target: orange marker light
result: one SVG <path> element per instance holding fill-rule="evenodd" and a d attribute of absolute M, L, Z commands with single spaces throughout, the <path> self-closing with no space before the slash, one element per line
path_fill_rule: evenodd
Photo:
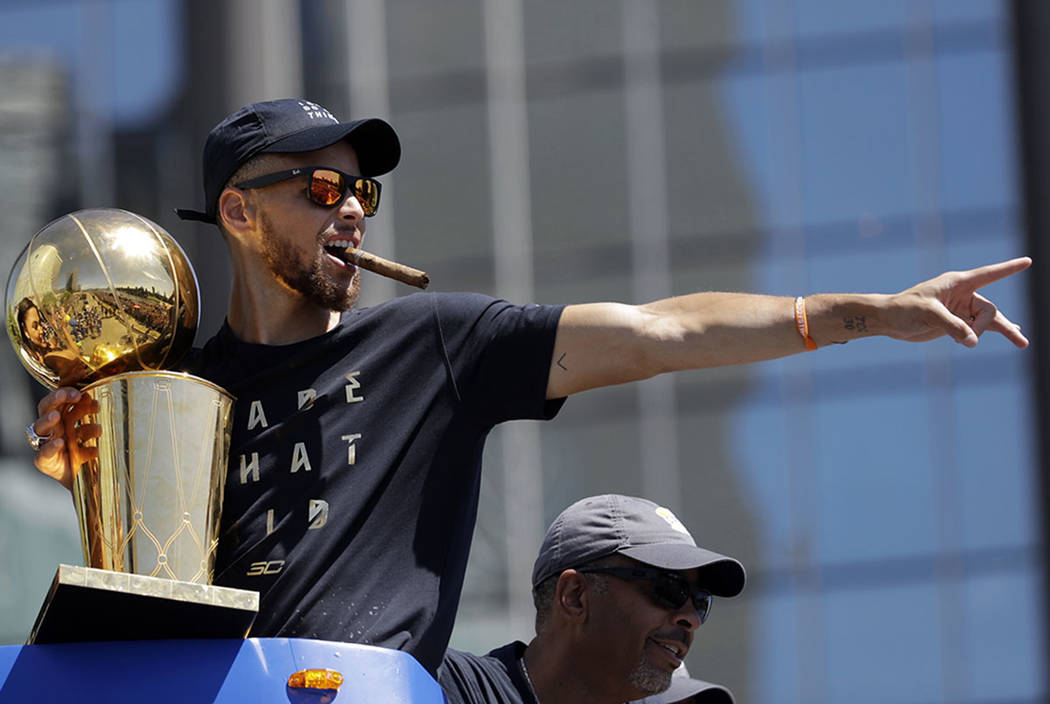
<path fill-rule="evenodd" d="M 330 669 L 314 668 L 299 671 L 291 675 L 288 680 L 288 687 L 298 689 L 337 690 L 343 683 L 344 679 L 341 673 Z"/>

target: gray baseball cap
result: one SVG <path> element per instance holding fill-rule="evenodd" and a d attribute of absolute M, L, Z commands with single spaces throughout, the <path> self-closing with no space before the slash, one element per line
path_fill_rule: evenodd
<path fill-rule="evenodd" d="M 723 686 L 690 677 L 684 664 L 674 671 L 669 689 L 659 694 L 650 696 L 632 703 L 633 704 L 676 704 L 690 698 L 692 704 L 734 704 L 735 700 L 731 692 Z"/>
<path fill-rule="evenodd" d="M 620 554 L 655 567 L 675 571 L 700 568 L 703 586 L 716 596 L 733 597 L 742 591 L 746 579 L 744 567 L 735 559 L 698 547 L 686 528 L 670 510 L 645 499 L 615 494 L 607 494 L 585 498 L 571 505 L 556 518 L 548 529 L 534 566 L 532 581 L 534 587 L 551 576 L 612 554 Z"/>

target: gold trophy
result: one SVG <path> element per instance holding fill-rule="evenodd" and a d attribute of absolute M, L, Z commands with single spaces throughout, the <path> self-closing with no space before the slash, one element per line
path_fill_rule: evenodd
<path fill-rule="evenodd" d="M 7 330 L 19 359 L 31 375 L 47 387 L 74 386 L 97 403 L 97 410 L 79 422 L 99 425 L 99 436 L 80 444 L 67 439 L 75 474 L 73 492 L 86 568 L 62 565 L 28 642 L 244 635 L 258 607 L 257 593 L 212 586 L 234 399 L 222 388 L 192 375 L 171 371 L 190 348 L 199 321 L 199 292 L 193 268 L 177 242 L 158 225 L 134 213 L 116 209 L 91 209 L 68 214 L 48 224 L 33 237 L 13 267 L 6 289 Z M 68 634 L 68 615 L 84 622 L 83 599 L 90 599 L 98 622 Z M 122 610 L 142 608 L 142 616 L 121 615 L 120 626 L 98 613 L 105 603 Z"/>

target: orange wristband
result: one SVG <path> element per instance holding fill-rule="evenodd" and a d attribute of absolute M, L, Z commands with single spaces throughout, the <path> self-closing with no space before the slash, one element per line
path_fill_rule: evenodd
<path fill-rule="evenodd" d="M 796 327 L 804 342 L 806 350 L 811 351 L 817 349 L 817 345 L 809 334 L 808 322 L 804 297 L 798 296 L 795 300 L 794 311 Z"/>

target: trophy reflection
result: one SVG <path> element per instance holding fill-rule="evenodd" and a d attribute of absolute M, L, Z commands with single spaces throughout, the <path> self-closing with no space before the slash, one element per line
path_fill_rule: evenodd
<path fill-rule="evenodd" d="M 66 436 L 74 473 L 73 492 L 86 567 L 208 586 L 213 575 L 234 400 L 224 389 L 197 377 L 172 371 L 191 346 L 199 318 L 199 294 L 196 279 L 187 257 L 172 237 L 155 223 L 122 209 L 95 209 L 73 212 L 54 221 L 35 234 L 14 265 L 6 289 L 7 328 L 16 353 L 28 372 L 46 387 L 73 386 L 81 390 L 91 411 L 75 422 L 97 426 L 97 436 L 78 443 L 68 427 Z"/>

